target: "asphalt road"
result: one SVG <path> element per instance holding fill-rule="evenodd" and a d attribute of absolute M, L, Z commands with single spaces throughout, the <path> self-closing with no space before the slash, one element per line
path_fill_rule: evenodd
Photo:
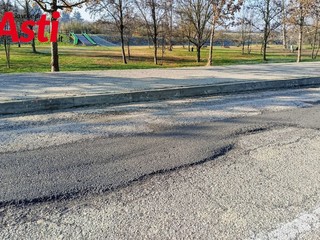
<path fill-rule="evenodd" d="M 50 199 L 72 197 L 76 194 L 84 194 L 89 191 L 98 192 L 109 190 L 126 184 L 148 175 L 198 163 L 212 159 L 225 154 L 234 147 L 239 136 L 263 130 L 293 126 L 320 128 L 320 121 L 314 121 L 320 118 L 319 108 L 315 107 L 311 109 L 297 109 L 292 111 L 267 114 L 255 117 L 229 119 L 231 120 L 168 129 L 150 134 L 143 134 L 135 136 L 106 138 L 80 142 L 31 151 L 24 151 L 15 153 L 1 154 L 0 159 L 1 170 L 0 193 L 0 205 L 5 205 L 11 203 L 23 203 L 45 201 Z"/>
<path fill-rule="evenodd" d="M 97 239 L 241 239 L 319 239 L 320 217 L 320 157 L 320 108 L 316 101 L 312 101 L 306 108 L 298 106 L 288 110 L 268 111 L 252 116 L 237 117 L 185 125 L 160 126 L 152 132 L 140 133 L 128 136 L 101 137 L 30 150 L 8 151 L 0 154 L 0 215 L 1 219 L 0 232 L 1 239 Z"/>

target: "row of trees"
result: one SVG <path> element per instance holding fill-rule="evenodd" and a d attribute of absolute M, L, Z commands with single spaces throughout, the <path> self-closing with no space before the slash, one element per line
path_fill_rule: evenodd
<path fill-rule="evenodd" d="M 301 61 L 304 36 L 307 32 L 308 36 L 312 35 L 312 58 L 316 58 L 318 54 L 320 45 L 319 16 L 320 18 L 320 0 L 171 0 L 167 1 L 159 0 L 95 0 L 87 5 L 89 12 L 99 18 L 113 22 L 117 28 L 122 39 L 126 29 L 135 29 L 134 23 L 133 19 L 139 19 L 143 21 L 148 34 L 152 38 L 154 49 L 154 63 L 157 64 L 158 60 L 158 53 L 159 39 L 167 45 L 169 50 L 172 50 L 172 38 L 177 33 L 184 36 L 188 42 L 195 46 L 197 53 L 197 63 L 201 58 L 201 49 L 210 41 L 209 54 L 207 65 L 213 65 L 213 45 L 216 29 L 229 28 L 241 31 L 241 42 L 243 54 L 245 45 L 248 44 L 248 53 L 250 53 L 250 44 L 253 33 L 262 32 L 261 47 L 261 51 L 263 60 L 267 61 L 267 47 L 273 35 L 282 33 L 283 48 L 288 49 L 289 46 L 288 41 L 289 32 L 291 37 L 291 42 L 295 42 L 292 38 L 295 38 L 298 46 L 297 63 Z M 124 48 L 124 42 L 121 40 L 123 62 L 127 63 Z"/>
<path fill-rule="evenodd" d="M 281 32 L 282 36 L 282 43 L 284 49 L 292 48 L 292 42 L 297 42 L 298 47 L 297 62 L 301 61 L 304 38 L 304 36 L 311 37 L 312 39 L 312 58 L 315 59 L 318 54 L 320 46 L 319 22 L 320 14 L 320 0 L 266 0 L 262 1 L 254 0 L 246 0 L 241 12 L 238 23 L 241 25 L 243 53 L 245 43 L 250 41 L 253 31 L 263 32 L 262 45 L 262 54 L 263 60 L 267 60 L 267 46 L 273 34 Z"/>
<path fill-rule="evenodd" d="M 320 46 L 319 20 L 320 16 L 320 0 L 166 0 L 68 0 L 17 0 L 21 6 L 34 3 L 52 18 L 52 13 L 58 10 L 62 11 L 62 23 L 68 18 L 68 13 L 73 7 L 80 6 L 85 4 L 88 12 L 102 23 L 112 23 L 118 31 L 121 41 L 122 60 L 125 65 L 128 61 L 125 49 L 125 38 L 134 34 L 138 31 L 144 32 L 152 40 L 154 52 L 154 63 L 158 64 L 159 47 L 165 48 L 172 52 L 173 41 L 178 35 L 194 46 L 197 52 L 197 62 L 201 61 L 201 49 L 209 42 L 209 56 L 207 60 L 208 65 L 213 65 L 213 46 L 217 30 L 228 29 L 241 32 L 242 53 L 245 54 L 245 45 L 249 54 L 253 34 L 261 33 L 261 51 L 263 60 L 267 60 L 267 47 L 273 35 L 281 32 L 283 45 L 286 50 L 293 43 L 293 38 L 297 39 L 298 47 L 297 62 L 301 61 L 302 46 L 305 35 L 312 38 L 312 59 L 317 56 Z M 58 43 L 52 43 L 52 71 L 59 71 Z M 77 12 L 73 14 L 73 18 L 81 18 Z"/>
<path fill-rule="evenodd" d="M 242 0 L 171 0 L 167 1 L 163 0 L 95 0 L 88 3 L 88 11 L 93 15 L 106 21 L 112 21 L 117 28 L 121 37 L 122 54 L 123 62 L 127 64 L 124 39 L 125 32 L 131 31 L 137 28 L 134 24 L 139 22 L 133 20 L 138 18 L 142 22 L 147 32 L 148 36 L 152 39 L 154 51 L 154 63 L 158 65 L 158 53 L 159 41 L 168 46 L 168 50 L 172 52 L 173 40 L 174 35 L 178 33 L 182 34 L 186 37 L 187 41 L 191 43 L 195 46 L 197 53 L 197 62 L 200 62 L 201 56 L 201 49 L 210 39 L 210 46 L 208 64 L 211 65 L 213 57 L 213 44 L 216 27 L 229 25 L 233 23 L 234 14 L 241 9 Z"/>

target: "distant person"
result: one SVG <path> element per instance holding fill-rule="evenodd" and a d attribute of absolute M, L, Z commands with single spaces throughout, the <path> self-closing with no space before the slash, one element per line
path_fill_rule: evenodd
<path fill-rule="evenodd" d="M 192 47 L 191 50 L 192 53 L 194 51 L 194 47 Z"/>

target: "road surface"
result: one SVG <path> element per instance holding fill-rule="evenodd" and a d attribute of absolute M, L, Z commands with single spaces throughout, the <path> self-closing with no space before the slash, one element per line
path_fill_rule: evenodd
<path fill-rule="evenodd" d="M 82 109 L 71 111 L 4 117 L 0 118 L 0 239 L 210 239 L 319 239 L 320 227 L 320 120 L 320 88 L 249 94 L 126 105 L 119 107 L 105 107 Z"/>

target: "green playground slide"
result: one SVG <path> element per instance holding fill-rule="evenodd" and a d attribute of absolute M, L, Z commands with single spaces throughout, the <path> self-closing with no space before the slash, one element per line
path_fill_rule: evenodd
<path fill-rule="evenodd" d="M 83 35 L 91 44 L 96 45 L 98 44 L 86 33 L 83 33 Z"/>
<path fill-rule="evenodd" d="M 73 33 L 71 33 L 71 35 L 73 39 L 73 44 L 76 45 L 78 44 L 79 40 L 77 36 Z"/>

